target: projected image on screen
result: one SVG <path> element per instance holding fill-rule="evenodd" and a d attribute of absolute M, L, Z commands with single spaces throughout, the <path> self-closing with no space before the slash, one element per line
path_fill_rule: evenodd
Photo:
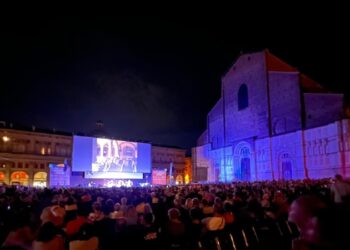
<path fill-rule="evenodd" d="M 122 179 L 133 178 L 133 179 L 142 178 L 142 173 L 151 173 L 151 144 L 147 143 L 123 141 L 121 140 L 115 140 L 104 138 L 99 138 L 80 136 L 73 136 L 72 171 L 84 171 L 89 178 L 118 178 Z"/>
<path fill-rule="evenodd" d="M 138 172 L 137 167 L 137 160 L 138 154 L 137 147 L 137 143 L 124 141 L 113 140 L 98 138 L 97 137 L 95 146 L 93 150 L 93 154 L 96 155 L 95 160 L 92 164 L 92 171 L 105 172 L 111 172 L 109 171 L 118 172 Z"/>

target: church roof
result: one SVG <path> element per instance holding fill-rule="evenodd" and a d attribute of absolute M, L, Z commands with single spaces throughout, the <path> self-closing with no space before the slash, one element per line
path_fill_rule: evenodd
<path fill-rule="evenodd" d="M 271 53 L 267 50 L 264 50 L 265 54 L 267 69 L 269 71 L 291 72 L 299 72 L 299 70 L 291 66 L 282 60 Z M 319 93 L 330 92 L 322 86 L 317 82 L 309 77 L 301 73 L 300 74 L 300 81 L 303 92 L 315 92 Z"/>
<path fill-rule="evenodd" d="M 317 82 L 304 74 L 301 73 L 300 75 L 300 79 L 301 85 L 303 89 L 304 92 L 314 92 L 318 93 L 331 92 L 322 86 Z"/>
<path fill-rule="evenodd" d="M 267 69 L 268 71 L 272 71 L 291 72 L 297 72 L 299 71 L 295 68 L 291 66 L 274 55 L 267 50 L 265 50 L 265 54 Z"/>

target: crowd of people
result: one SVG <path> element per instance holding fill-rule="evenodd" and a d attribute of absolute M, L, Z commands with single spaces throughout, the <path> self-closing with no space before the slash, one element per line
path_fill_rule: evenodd
<path fill-rule="evenodd" d="M 100 188 L 81 188 L 39 189 L 16 186 L 0 186 L 0 239 L 1 249 L 69 250 L 142 249 L 290 249 L 296 250 L 313 249 L 350 249 L 350 244 L 347 240 L 347 228 L 349 224 L 350 185 L 338 175 L 335 179 L 225 183 L 213 184 L 195 184 L 179 186 Z"/>

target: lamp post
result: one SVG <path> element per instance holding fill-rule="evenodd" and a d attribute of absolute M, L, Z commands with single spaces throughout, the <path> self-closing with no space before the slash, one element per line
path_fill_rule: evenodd
<path fill-rule="evenodd" d="M 1 137 L 3 138 L 2 139 L 5 144 L 5 151 L 6 149 L 6 143 L 10 141 L 10 137 L 9 137 L 5 135 Z M 6 165 L 5 164 L 1 164 L 0 168 L 1 167 L 2 168 L 6 168 Z M 9 160 L 8 158 L 0 157 L 0 159 Z"/>
<path fill-rule="evenodd" d="M 3 142 L 5 142 L 5 143 L 10 141 L 10 138 L 7 136 L 5 134 L 2 138 Z"/>

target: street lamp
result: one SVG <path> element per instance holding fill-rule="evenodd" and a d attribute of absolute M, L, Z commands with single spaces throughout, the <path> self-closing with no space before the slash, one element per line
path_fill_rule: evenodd
<path fill-rule="evenodd" d="M 7 136 L 3 136 L 2 139 L 5 143 L 6 142 L 10 141 L 10 138 Z"/>

